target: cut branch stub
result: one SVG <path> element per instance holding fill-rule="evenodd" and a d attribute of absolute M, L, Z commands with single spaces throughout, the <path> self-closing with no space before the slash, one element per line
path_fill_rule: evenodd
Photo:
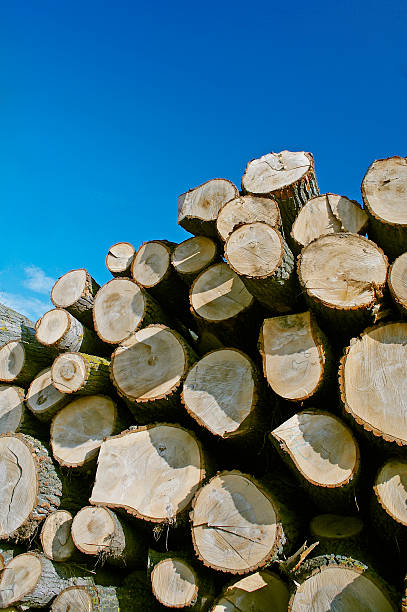
<path fill-rule="evenodd" d="M 24 417 L 25 407 L 24 402 L 25 392 L 22 388 L 15 386 L 0 384 L 0 434 L 19 431 L 20 424 L 24 421 Z"/>
<path fill-rule="evenodd" d="M 62 485 L 48 452 L 41 443 L 30 436 L 21 434 L 3 434 L 0 438 L 0 540 L 5 539 L 23 540 L 28 539 L 33 535 L 39 523 L 51 512 L 58 508 L 62 491 Z"/>
<path fill-rule="evenodd" d="M 255 432 L 259 423 L 258 407 L 260 382 L 256 367 L 249 357 L 237 349 L 221 349 L 208 353 L 190 369 L 183 385 L 182 400 L 189 414 L 201 425 L 206 428 L 213 434 L 225 439 L 248 435 Z M 257 433 L 263 434 L 261 428 Z"/>
<path fill-rule="evenodd" d="M 64 562 L 71 558 L 75 551 L 75 546 L 72 539 L 71 534 L 72 517 L 71 513 L 66 510 L 58 510 L 49 514 L 44 522 L 41 531 L 41 542 L 44 554 L 49 559 L 56 562 Z"/>
<path fill-rule="evenodd" d="M 125 278 L 116 278 L 103 285 L 96 296 L 93 313 L 96 332 L 103 341 L 112 344 L 119 344 L 139 329 L 153 323 L 167 323 L 167 318 L 156 301 L 143 289 L 137 285 L 134 280 Z"/>
<path fill-rule="evenodd" d="M 366 231 L 368 222 L 368 217 L 365 211 L 361 207 L 359 203 L 344 196 L 328 193 L 314 197 L 306 203 L 299 213 L 292 227 L 291 236 L 298 249 L 301 249 L 315 239 L 327 234 L 332 234 L 342 232 L 361 234 Z"/>
<path fill-rule="evenodd" d="M 190 285 L 199 273 L 215 262 L 218 256 L 218 248 L 216 242 L 211 238 L 203 236 L 195 236 L 179 244 L 173 251 L 171 260 L 174 268 L 184 282 Z"/>
<path fill-rule="evenodd" d="M 191 233 L 197 235 L 203 235 L 211 237 L 216 237 L 216 220 L 220 209 L 225 203 L 239 195 L 238 189 L 231 181 L 224 179 L 213 179 L 179 196 L 178 201 L 178 224 Z"/>
<path fill-rule="evenodd" d="M 407 250 L 407 212 L 406 208 L 407 198 L 407 159 L 395 156 L 374 161 L 369 168 L 362 182 L 361 190 L 365 207 L 370 216 L 369 229 L 369 236 L 382 247 L 386 254 L 393 260 Z"/>
<path fill-rule="evenodd" d="M 256 222 L 240 226 L 229 235 L 225 245 L 225 258 L 229 265 L 240 277 L 252 295 L 266 308 L 276 312 L 283 313 L 292 311 L 299 299 L 301 293 L 296 276 L 294 256 L 288 247 L 279 231 L 263 222 Z"/>
<path fill-rule="evenodd" d="M 272 196 L 278 202 L 285 230 L 289 234 L 292 225 L 298 213 L 307 201 L 313 197 L 319 195 L 319 191 L 314 170 L 314 160 L 311 153 L 301 152 L 291 152 L 286 150 L 279 153 L 269 153 L 248 163 L 242 179 L 242 189 L 244 193 L 261 196 Z"/>
<path fill-rule="evenodd" d="M 177 332 L 163 325 L 151 325 L 132 335 L 120 346 L 116 349 L 112 356 L 111 367 L 111 374 L 113 382 L 119 393 L 129 400 L 134 403 L 134 410 L 139 413 L 140 418 L 144 413 L 149 423 L 153 419 L 167 418 L 173 420 L 175 416 L 179 416 L 179 401 L 182 383 L 190 367 L 196 358 L 194 353 L 185 341 Z"/>
<path fill-rule="evenodd" d="M 170 608 L 181 608 L 193 606 L 198 596 L 198 578 L 193 568 L 183 559 L 172 558 L 170 557 L 160 561 L 154 567 L 151 573 L 151 581 L 152 591 L 157 600 L 163 605 Z"/>
<path fill-rule="evenodd" d="M 274 198 L 263 198 L 250 195 L 237 197 L 224 204 L 219 213 L 216 224 L 218 233 L 221 239 L 225 241 L 238 225 L 251 223 L 259 221 L 264 222 L 277 229 L 281 229 L 281 218 L 278 204 Z"/>
<path fill-rule="evenodd" d="M 299 314 L 287 315 L 265 319 L 260 334 L 259 342 L 263 365 L 264 376 L 275 393 L 288 400 L 297 401 L 303 401 L 310 398 L 323 391 L 329 381 L 333 366 L 333 356 L 326 337 L 320 329 L 311 313 L 307 311 Z"/>
<path fill-rule="evenodd" d="M 0 347 L 0 382 L 12 383 L 23 387 L 27 387 L 38 373 L 46 367 L 50 365 L 58 352 L 52 348 L 43 346 L 36 341 L 35 337 L 32 337 L 28 340 L 16 340 L 7 342 Z"/>
<path fill-rule="evenodd" d="M 384 464 L 377 475 L 374 486 L 374 491 L 377 501 L 390 520 L 386 524 L 391 527 L 391 523 L 395 522 L 393 531 L 397 533 L 397 525 L 404 527 L 404 540 L 406 539 L 407 533 L 407 459 L 391 459 Z"/>
<path fill-rule="evenodd" d="M 388 283 L 391 295 L 402 316 L 407 316 L 407 253 L 403 253 L 394 261 L 389 270 Z"/>
<path fill-rule="evenodd" d="M 30 411 L 41 421 L 50 421 L 55 414 L 68 403 L 70 399 L 68 395 L 57 390 L 52 383 L 51 372 L 51 368 L 46 368 L 36 376 L 29 387 L 26 396 L 26 404 Z"/>
<path fill-rule="evenodd" d="M 72 401 L 56 414 L 51 425 L 51 445 L 54 457 L 59 464 L 66 467 L 74 468 L 83 466 L 96 458 L 101 444 L 104 438 L 111 435 L 115 430 L 117 415 L 116 404 L 111 398 L 101 395 L 93 395 L 78 398 Z"/>
<path fill-rule="evenodd" d="M 277 574 L 269 571 L 259 571 L 234 581 L 223 590 L 222 594 L 213 607 L 211 608 L 211 612 L 250 612 L 254 610 L 257 612 L 286 612 L 289 599 L 289 592 L 287 586 Z"/>
<path fill-rule="evenodd" d="M 65 309 L 88 328 L 93 328 L 93 322 L 92 311 L 94 302 L 94 298 L 100 286 L 90 275 L 86 269 L 77 269 L 69 272 L 60 277 L 54 285 L 51 291 L 51 300 L 55 307 Z"/>
<path fill-rule="evenodd" d="M 266 566 L 269 562 L 278 560 L 281 556 L 287 554 L 292 543 L 290 536 L 286 532 L 283 517 L 285 512 L 276 502 L 272 494 L 248 475 L 234 471 L 219 473 L 197 492 L 193 502 L 191 515 L 192 537 L 196 554 L 205 565 L 214 569 L 235 574 L 244 574 Z"/>
<path fill-rule="evenodd" d="M 385 440 L 403 446 L 407 445 L 407 380 L 405 374 L 405 367 L 407 356 L 407 323 L 388 323 L 367 330 L 347 348 L 341 362 L 339 374 L 341 396 L 345 410 L 364 429 Z"/>
<path fill-rule="evenodd" d="M 91 504 L 97 504 L 115 508 L 123 508 L 140 519 L 160 523 L 174 522 L 180 514 L 188 508 L 194 494 L 206 475 L 205 465 L 201 445 L 193 434 L 177 425 L 158 424 L 127 431 L 102 443 L 100 451 L 95 483 L 90 500 Z"/>
<path fill-rule="evenodd" d="M 349 428 L 337 417 L 327 412 L 319 410 L 305 410 L 295 415 L 271 432 L 270 439 L 300 483 L 318 506 L 329 509 L 334 509 L 341 506 L 347 508 L 354 500 L 355 482 L 359 472 L 359 447 Z"/>
<path fill-rule="evenodd" d="M 342 335 L 359 333 L 363 327 L 374 321 L 381 303 L 386 282 L 387 270 L 387 259 L 379 247 L 362 236 L 346 233 L 327 235 L 315 240 L 304 248 L 298 259 L 298 276 L 310 306 L 332 329 L 333 334 L 337 334 L 338 329 L 342 329 Z"/>
<path fill-rule="evenodd" d="M 57 357 L 53 364 L 51 371 L 52 381 L 53 386 L 61 393 L 69 394 L 74 393 L 90 395 L 104 393 L 108 392 L 111 387 L 110 376 L 110 363 L 106 358 L 80 353 L 63 353 Z"/>
<path fill-rule="evenodd" d="M 113 245 L 110 248 L 106 257 L 106 266 L 113 276 L 117 277 L 118 276 L 130 277 L 131 273 L 131 266 L 135 253 L 135 249 L 133 245 L 127 242 L 121 242 Z"/>

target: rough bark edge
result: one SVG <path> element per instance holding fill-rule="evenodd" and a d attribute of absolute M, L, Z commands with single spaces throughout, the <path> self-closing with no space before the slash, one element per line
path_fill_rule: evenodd
<path fill-rule="evenodd" d="M 109 249 L 105 259 L 105 263 L 106 267 L 112 275 L 115 278 L 119 277 L 123 277 L 130 278 L 131 274 L 131 269 L 132 265 L 136 252 L 134 245 L 130 243 L 125 241 L 121 241 L 121 242 L 114 243 Z M 134 249 L 134 251 L 132 259 L 128 265 L 125 269 L 119 272 L 112 272 L 108 266 L 107 262 L 109 254 L 112 248 L 119 244 L 126 244 L 130 246 Z"/>
<path fill-rule="evenodd" d="M 377 162 L 392 160 L 401 160 L 406 161 L 406 158 L 399 156 L 390 156 L 390 157 L 378 159 L 374 160 L 370 165 L 363 178 L 361 185 L 361 191 L 364 204 L 368 212 L 374 220 L 382 225 L 383 229 L 387 226 L 393 227 L 397 229 L 407 228 L 407 223 L 403 224 L 394 222 L 387 221 L 383 219 L 376 213 L 372 209 L 369 203 L 366 193 L 364 185 L 365 179 L 373 165 Z"/>
<path fill-rule="evenodd" d="M 198 597 L 199 587 L 199 580 L 194 568 L 189 564 L 182 557 L 175 554 L 174 556 L 171 556 L 165 559 L 161 559 L 157 564 L 155 564 L 151 571 L 151 586 L 152 592 L 154 596 L 160 604 L 166 607 L 175 608 L 177 609 L 190 607 L 194 605 Z M 161 599 L 157 594 L 154 587 L 152 576 L 156 567 L 169 560 L 179 561 L 187 565 L 190 570 L 194 576 L 195 582 L 194 593 L 188 603 L 182 604 L 172 604 L 171 606 L 167 606 Z"/>

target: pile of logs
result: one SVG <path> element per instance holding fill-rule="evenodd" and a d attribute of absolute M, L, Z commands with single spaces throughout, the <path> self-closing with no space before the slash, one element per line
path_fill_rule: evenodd
<path fill-rule="evenodd" d="M 113 278 L 101 287 L 85 269 L 72 270 L 57 280 L 50 294 L 54 307 L 35 323 L 0 304 L 0 608 L 9 610 L 46 609 L 55 612 L 126 612 L 181 608 L 212 612 L 298 612 L 407 610 L 404 582 L 407 565 L 407 159 L 396 157 L 373 162 L 362 181 L 363 206 L 344 196 L 319 192 L 311 153 L 281 151 L 248 162 L 240 190 L 228 179 L 213 179 L 179 196 L 178 224 L 193 235 L 178 245 L 163 239 L 146 242 L 137 249 L 127 242 L 112 245 L 105 260 Z"/>

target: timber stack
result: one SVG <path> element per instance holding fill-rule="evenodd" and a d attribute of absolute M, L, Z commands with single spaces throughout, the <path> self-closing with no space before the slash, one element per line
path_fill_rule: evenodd
<path fill-rule="evenodd" d="M 324 612 L 328 610 L 388 612 L 407 608 L 405 582 L 407 567 L 407 159 L 398 156 L 373 162 L 362 180 L 362 205 L 344 195 L 319 192 L 313 157 L 310 153 L 281 151 L 248 162 L 239 190 L 229 179 L 212 179 L 183 193 L 178 200 L 178 224 L 192 235 L 179 244 L 161 238 L 138 244 L 119 242 L 108 249 L 106 265 L 113 278 L 101 286 L 86 269 L 71 270 L 58 279 L 51 291 L 52 308 L 35 323 L 0 304 L 0 608 L 8 610 L 46 609 L 55 612 L 129 612 L 183 608 L 206 612 Z"/>

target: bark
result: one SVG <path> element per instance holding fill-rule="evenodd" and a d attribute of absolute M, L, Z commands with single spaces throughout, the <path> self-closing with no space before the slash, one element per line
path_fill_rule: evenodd
<path fill-rule="evenodd" d="M 90 354 L 105 355 L 109 353 L 110 349 L 106 344 L 99 339 L 95 333 L 87 328 L 67 311 L 59 308 L 46 312 L 36 324 L 36 337 L 38 341 L 42 345 L 56 349 L 59 352 L 82 352 Z"/>
<path fill-rule="evenodd" d="M 28 387 L 36 375 L 46 367 L 50 365 L 58 353 L 53 347 L 45 347 L 38 343 L 34 336 L 26 339 L 10 341 L 0 347 L 0 381 L 24 387 Z"/>
<path fill-rule="evenodd" d="M 195 278 L 204 270 L 215 263 L 220 259 L 220 255 L 218 245 L 215 240 L 205 236 L 195 236 L 188 239 L 176 246 L 172 254 L 171 261 L 173 267 L 184 283 L 190 286 Z"/>
<path fill-rule="evenodd" d="M 62 353 L 54 362 L 51 370 L 52 384 L 60 393 L 69 394 L 75 393 L 79 395 L 91 395 L 107 393 L 112 390 L 110 378 L 110 361 L 102 357 L 80 353 Z"/>
<path fill-rule="evenodd" d="M 95 296 L 100 287 L 98 283 L 92 278 L 86 269 L 79 269 L 70 271 L 59 278 L 54 285 L 51 291 L 51 300 L 56 308 L 62 308 L 66 310 L 75 318 L 88 328 L 93 328 L 93 318 L 92 313 Z"/>
<path fill-rule="evenodd" d="M 224 590 L 211 609 L 211 612 L 223 612 L 227 610 L 231 612 L 249 612 L 254 609 L 257 612 L 286 612 L 289 598 L 289 591 L 284 581 L 276 574 L 272 572 L 262 570 L 249 575 L 242 578 L 234 579 Z"/>
<path fill-rule="evenodd" d="M 135 253 L 135 249 L 133 245 L 127 242 L 113 244 L 110 248 L 106 257 L 106 266 L 114 277 L 131 277 L 131 266 Z"/>
<path fill-rule="evenodd" d="M 232 232 L 239 226 L 243 224 L 251 224 L 257 222 L 263 222 L 280 231 L 281 231 L 281 216 L 277 201 L 272 198 L 264 198 L 247 195 L 237 197 L 224 204 L 219 213 L 216 224 L 218 233 L 221 240 L 225 242 Z"/>
<path fill-rule="evenodd" d="M 24 316 L 10 308 L 0 303 L 0 346 L 5 343 L 12 340 L 19 340 L 27 335 L 30 337 L 35 334 L 34 323 Z"/>
<path fill-rule="evenodd" d="M 359 518 L 355 516 L 346 516 L 334 514 L 322 514 L 314 517 L 311 521 L 309 527 L 309 533 L 311 537 L 311 541 L 317 541 L 318 544 L 312 552 L 310 556 L 333 555 L 331 554 L 349 556 L 366 561 L 367 557 L 365 550 L 368 544 L 368 540 L 363 521 Z"/>
<path fill-rule="evenodd" d="M 26 398 L 26 405 L 36 418 L 44 422 L 49 422 L 57 412 L 63 408 L 70 400 L 70 395 L 60 392 L 52 385 L 51 368 L 49 367 L 40 372 L 31 383 L 27 391 Z"/>

